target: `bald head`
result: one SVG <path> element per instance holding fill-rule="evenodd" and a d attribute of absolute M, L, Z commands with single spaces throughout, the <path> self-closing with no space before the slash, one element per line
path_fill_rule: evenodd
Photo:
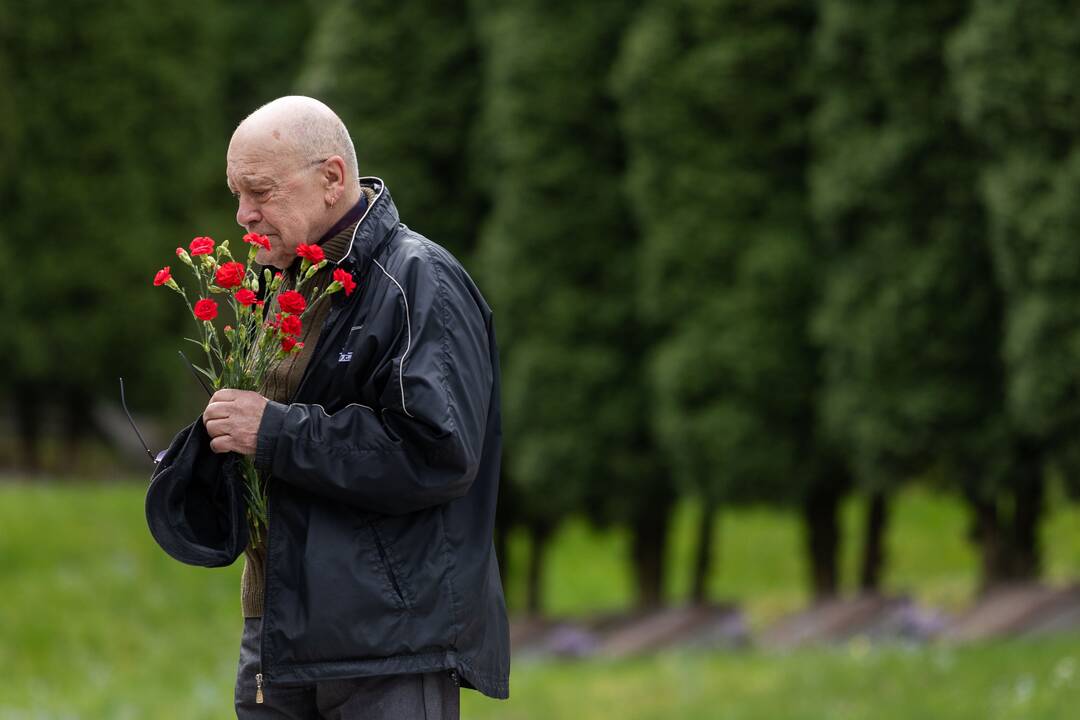
<path fill-rule="evenodd" d="M 272 101 L 258 108 L 240 123 L 233 135 L 233 142 L 242 139 L 249 142 L 254 141 L 279 153 L 290 154 L 302 161 L 314 161 L 337 155 L 343 158 L 350 183 L 356 183 L 359 176 L 358 163 L 353 143 L 346 127 L 339 117 L 325 104 L 313 98 L 302 96 L 285 96 Z"/>
<path fill-rule="evenodd" d="M 323 103 L 308 97 L 291 96 L 278 99 L 261 107 L 241 122 L 233 134 L 226 157 L 227 184 L 237 201 L 237 222 L 248 231 L 268 236 L 271 248 L 259 250 L 256 259 L 261 264 L 285 268 L 295 261 L 298 245 L 316 243 L 358 203 L 362 194 L 354 148 L 346 128 L 338 116 Z"/>

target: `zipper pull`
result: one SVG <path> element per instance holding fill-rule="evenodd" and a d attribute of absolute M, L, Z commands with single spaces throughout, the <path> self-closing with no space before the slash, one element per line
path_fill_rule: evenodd
<path fill-rule="evenodd" d="M 257 689 L 255 701 L 258 704 L 262 704 L 264 701 L 263 688 L 263 677 L 262 673 L 257 673 L 255 677 L 256 681 Z"/>

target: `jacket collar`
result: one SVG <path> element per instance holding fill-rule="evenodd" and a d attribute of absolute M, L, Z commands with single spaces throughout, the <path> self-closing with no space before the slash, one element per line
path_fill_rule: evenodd
<path fill-rule="evenodd" d="M 360 179 L 361 185 L 369 188 L 375 193 L 355 227 L 349 244 L 345 250 L 344 256 L 337 264 L 346 269 L 357 269 L 363 272 L 371 259 L 380 252 L 399 224 L 399 215 L 385 183 L 378 177 L 364 177 Z"/>

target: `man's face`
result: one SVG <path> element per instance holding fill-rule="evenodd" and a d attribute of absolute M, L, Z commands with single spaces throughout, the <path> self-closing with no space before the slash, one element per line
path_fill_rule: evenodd
<path fill-rule="evenodd" d="M 276 140 L 269 141 L 238 134 L 233 137 L 227 155 L 227 178 L 229 187 L 238 201 L 236 220 L 246 231 L 267 235 L 271 245 L 271 250 L 259 249 L 256 259 L 259 263 L 285 269 L 295 260 L 297 245 L 315 243 L 325 230 L 326 212 L 325 184 L 319 171 L 322 158 L 302 158 L 284 148 L 284 144 Z"/>

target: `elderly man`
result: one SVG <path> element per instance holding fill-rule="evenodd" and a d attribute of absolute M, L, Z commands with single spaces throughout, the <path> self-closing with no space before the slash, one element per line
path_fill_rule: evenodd
<path fill-rule="evenodd" d="M 305 315 L 305 347 L 278 366 L 260 393 L 228 389 L 215 393 L 202 416 L 214 451 L 248 454 L 270 479 L 269 526 L 265 545 L 247 548 L 241 594 L 245 619 L 234 699 L 238 718 L 456 718 L 461 685 L 496 698 L 508 697 L 509 646 L 505 606 L 492 541 L 501 445 L 498 361 L 490 309 L 465 271 L 448 251 L 402 224 L 386 185 L 376 177 L 360 177 L 354 147 L 344 124 L 326 105 L 307 97 L 284 97 L 267 104 L 245 119 L 234 133 L 227 152 L 227 182 L 238 202 L 237 222 L 248 231 L 268 236 L 271 248 L 260 250 L 256 261 L 284 271 L 283 290 L 294 287 L 298 245 L 319 243 L 330 261 L 323 274 L 339 267 L 351 272 L 358 284 L 355 291 L 325 297 Z"/>

